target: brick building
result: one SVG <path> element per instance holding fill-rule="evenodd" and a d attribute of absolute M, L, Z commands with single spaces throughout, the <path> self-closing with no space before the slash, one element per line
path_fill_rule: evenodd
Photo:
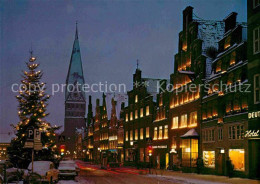
<path fill-rule="evenodd" d="M 165 169 L 169 168 L 169 164 L 170 146 L 169 148 L 170 142 L 168 133 L 169 131 L 169 92 L 167 91 L 160 91 L 157 97 L 155 112 L 155 114 L 153 124 L 153 138 L 152 145 L 153 151 L 152 156 L 153 164 L 156 168 L 160 168 Z M 161 83 L 162 89 L 165 90 L 168 81 L 166 80 L 162 80 Z"/>
<path fill-rule="evenodd" d="M 169 116 L 170 122 L 169 126 L 170 152 L 170 166 L 176 168 L 180 168 L 181 165 L 183 170 L 184 169 L 191 171 L 196 167 L 197 158 L 201 155 L 200 150 L 200 140 L 201 106 L 203 86 L 200 89 L 200 84 L 203 84 L 206 77 L 210 75 L 211 69 L 212 58 L 207 55 L 208 48 L 217 48 L 217 42 L 222 36 L 224 31 L 223 28 L 223 22 L 219 21 L 208 21 L 200 19 L 194 19 L 193 8 L 188 6 L 183 12 L 183 29 L 179 34 L 178 52 L 175 56 L 174 67 L 174 72 L 170 77 L 170 83 L 173 87 L 170 96 L 170 103 Z"/>
<path fill-rule="evenodd" d="M 143 165 L 147 165 L 149 162 L 148 147 L 148 143 L 152 140 L 153 132 L 153 128 L 154 112 L 156 103 L 157 87 L 156 89 L 157 83 L 161 79 L 156 79 L 142 78 L 141 70 L 137 68 L 133 77 L 133 89 L 130 91 L 128 91 L 128 105 L 124 109 L 124 129 L 125 141 L 124 139 L 125 156 L 124 156 L 126 164 L 136 165 L 137 163 Z"/>
<path fill-rule="evenodd" d="M 236 23 L 236 18 L 237 14 L 233 12 L 223 20 L 225 24 L 225 33 L 218 43 L 218 50 L 217 55 L 212 64 L 212 72 L 210 76 L 206 81 L 208 88 L 203 97 L 202 113 L 202 150 L 204 165 L 210 173 L 211 169 L 215 173 L 222 175 L 227 173 L 227 167 L 226 162 L 229 157 L 237 174 L 244 175 L 248 174 L 247 146 L 247 142 L 244 138 L 244 131 L 247 127 L 247 114 L 248 106 L 247 93 L 243 92 L 247 85 L 247 55 L 246 50 L 247 28 L 241 23 Z"/>
<path fill-rule="evenodd" d="M 260 1 L 254 0 L 248 0 L 247 5 L 248 35 L 248 48 L 247 52 L 248 60 L 248 76 L 249 84 L 251 85 L 250 89 L 251 93 L 249 94 L 248 103 L 249 107 L 248 112 L 248 128 L 246 131 L 245 137 L 248 141 L 248 146 L 249 146 L 248 150 L 249 164 L 249 176 L 255 178 L 260 178 L 260 160 L 259 156 L 260 152 L 260 122 L 259 124 L 260 118 Z"/>

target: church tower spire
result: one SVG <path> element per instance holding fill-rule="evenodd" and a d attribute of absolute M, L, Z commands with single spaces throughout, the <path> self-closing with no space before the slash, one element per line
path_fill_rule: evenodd
<path fill-rule="evenodd" d="M 65 144 L 68 151 L 72 154 L 76 151 L 76 130 L 79 129 L 86 128 L 85 116 L 86 112 L 86 100 L 85 93 L 83 90 L 83 86 L 85 83 L 84 79 L 82 63 L 80 49 L 78 33 L 78 27 L 76 22 L 76 28 L 75 37 L 72 50 L 69 67 L 66 80 L 65 103 L 65 111 L 64 130 L 63 134 L 66 140 Z"/>
<path fill-rule="evenodd" d="M 75 38 L 71 55 L 70 63 L 66 81 L 66 85 L 69 86 L 78 84 L 80 90 L 80 94 L 79 94 L 85 101 L 85 94 L 82 89 L 82 87 L 84 84 L 85 83 L 84 80 L 83 70 L 81 57 L 79 41 L 78 34 L 78 24 L 76 21 L 76 27 Z M 67 91 L 71 91 L 66 88 L 65 100 L 67 100 L 69 97 L 69 92 Z"/>

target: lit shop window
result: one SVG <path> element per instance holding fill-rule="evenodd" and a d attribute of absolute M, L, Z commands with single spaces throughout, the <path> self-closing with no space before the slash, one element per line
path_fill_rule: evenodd
<path fill-rule="evenodd" d="M 140 117 L 143 117 L 143 108 L 141 108 L 140 111 Z"/>
<path fill-rule="evenodd" d="M 150 113 L 149 112 L 149 106 L 146 106 L 146 115 L 147 117 Z"/>
<path fill-rule="evenodd" d="M 260 74 L 256 74 L 258 75 L 254 75 L 254 103 L 256 104 L 260 102 Z"/>
<path fill-rule="evenodd" d="M 138 119 L 138 110 L 135 110 L 135 119 Z"/>
<path fill-rule="evenodd" d="M 234 170 L 244 171 L 245 169 L 244 160 L 245 162 L 245 153 L 244 149 L 229 149 L 229 153 L 230 161 L 231 159 L 233 166 L 234 164 Z"/>
<path fill-rule="evenodd" d="M 193 111 L 195 112 L 191 112 L 190 115 L 190 123 L 189 127 L 196 127 L 197 125 L 197 111 Z"/>
<path fill-rule="evenodd" d="M 260 52 L 260 37 L 259 33 L 260 31 L 260 27 L 259 27 L 253 30 L 253 50 L 254 54 L 256 54 Z"/>
<path fill-rule="evenodd" d="M 142 127 L 140 130 L 140 140 L 143 140 L 143 131 L 144 131 Z"/>
<path fill-rule="evenodd" d="M 194 167 L 196 166 L 196 162 L 198 157 L 198 139 L 182 139 L 181 148 L 182 146 L 182 166 L 187 167 Z"/>
<path fill-rule="evenodd" d="M 181 115 L 181 119 L 180 128 L 184 128 L 187 127 L 187 114 L 183 114 L 185 115 Z"/>
<path fill-rule="evenodd" d="M 162 139 L 163 129 L 163 127 L 161 125 L 159 128 L 159 138 L 157 139 Z"/>
<path fill-rule="evenodd" d="M 127 112 L 125 119 L 126 122 L 128 122 L 128 114 Z"/>
<path fill-rule="evenodd" d="M 164 128 L 164 139 L 168 139 L 168 125 L 165 125 Z"/>
<path fill-rule="evenodd" d="M 206 167 L 215 168 L 215 151 L 203 151 L 203 158 L 204 166 Z"/>
<path fill-rule="evenodd" d="M 131 112 L 130 115 L 130 121 L 134 120 L 133 119 L 133 112 Z"/>
<path fill-rule="evenodd" d="M 138 101 L 138 95 L 135 95 L 135 103 L 139 102 Z"/>
<path fill-rule="evenodd" d="M 150 136 L 149 131 L 149 127 L 146 127 L 146 138 L 149 138 Z"/>
<path fill-rule="evenodd" d="M 173 116 L 172 125 L 172 129 L 177 129 L 178 127 L 178 116 L 174 117 Z"/>
<path fill-rule="evenodd" d="M 133 139 L 133 130 L 131 130 L 130 133 L 130 141 L 134 140 Z"/>
<path fill-rule="evenodd" d="M 138 140 L 138 129 L 136 129 L 135 132 L 135 140 Z"/>
<path fill-rule="evenodd" d="M 128 131 L 126 131 L 125 136 L 125 141 L 128 141 Z"/>
<path fill-rule="evenodd" d="M 154 140 L 157 140 L 157 132 L 158 128 L 156 127 L 154 127 Z"/>

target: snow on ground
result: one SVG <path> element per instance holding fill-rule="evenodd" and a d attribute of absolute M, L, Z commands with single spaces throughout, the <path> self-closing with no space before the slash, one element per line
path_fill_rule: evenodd
<path fill-rule="evenodd" d="M 224 184 L 226 183 L 216 182 L 206 181 L 195 179 L 190 178 L 186 178 L 175 176 L 166 176 L 156 175 L 152 175 L 149 174 L 145 176 L 147 177 L 151 177 L 159 179 L 163 181 L 168 181 L 176 183 L 187 184 Z"/>
<path fill-rule="evenodd" d="M 87 181 L 87 179 L 81 176 L 77 176 L 75 180 L 58 180 L 60 181 L 56 184 L 88 184 L 91 183 Z"/>

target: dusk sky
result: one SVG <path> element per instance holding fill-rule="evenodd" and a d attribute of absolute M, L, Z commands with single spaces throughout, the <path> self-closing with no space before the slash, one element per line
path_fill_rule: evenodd
<path fill-rule="evenodd" d="M 147 0 L 133 1 L 129 0 L 83 1 L 64 1 L 60 0 L 54 1 L 22 1 L 5 0 L 0 2 L 0 16 L 1 36 L 0 55 L 1 59 L 0 66 L 0 133 L 11 130 L 10 125 L 18 122 L 16 94 L 11 91 L 11 84 L 20 83 L 22 70 L 26 69 L 25 62 L 29 57 L 29 50 L 32 43 L 33 49 L 44 75 L 42 80 L 47 83 L 47 92 L 51 94 L 51 83 L 64 84 L 66 79 L 75 32 L 75 22 L 78 21 L 79 37 L 85 82 L 89 84 L 101 82 L 116 83 L 125 83 L 129 91 L 132 87 L 132 76 L 136 67 L 136 60 L 139 59 L 142 72 L 144 77 L 159 78 L 168 78 L 173 71 L 173 61 L 174 55 L 177 51 L 178 41 L 178 34 L 182 28 L 182 12 L 186 6 L 194 6 L 194 15 L 207 20 L 222 20 L 233 11 L 238 12 L 238 21 L 246 22 L 246 0 L 205 0 L 195 1 L 179 0 L 163 1 Z M 48 108 L 49 115 L 46 119 L 54 125 L 64 125 L 64 93 L 59 93 L 51 97 Z M 101 97 L 101 94 L 94 94 L 94 97 Z"/>

